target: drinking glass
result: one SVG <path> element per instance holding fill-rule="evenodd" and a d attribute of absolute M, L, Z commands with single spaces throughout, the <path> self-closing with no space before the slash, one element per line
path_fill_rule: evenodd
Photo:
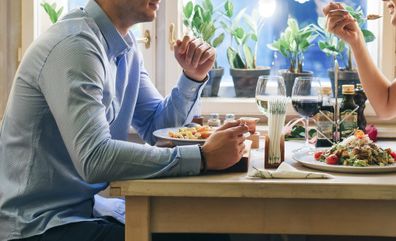
<path fill-rule="evenodd" d="M 292 93 L 292 104 L 294 108 L 298 113 L 300 115 L 304 118 L 305 138 L 305 144 L 302 149 L 308 149 L 308 150 L 312 149 L 310 146 L 308 133 L 309 119 L 318 113 L 322 104 L 322 95 L 320 91 L 321 84 L 319 79 L 315 77 L 297 77 L 293 86 Z"/>
<path fill-rule="evenodd" d="M 260 76 L 257 83 L 255 96 L 256 100 L 256 103 L 260 112 L 266 116 L 268 117 L 268 102 L 270 98 L 278 96 L 286 97 L 286 90 L 285 83 L 283 77 L 279 76 Z"/>

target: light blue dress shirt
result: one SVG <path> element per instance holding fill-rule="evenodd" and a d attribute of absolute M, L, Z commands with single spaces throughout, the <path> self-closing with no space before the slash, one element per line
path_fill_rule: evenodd
<path fill-rule="evenodd" d="M 170 96 L 163 98 L 154 87 L 144 67 L 141 55 L 132 34 L 122 37 L 97 3 L 91 0 L 85 9 L 76 10 L 54 25 L 35 42 L 26 54 L 17 72 L 1 127 L 0 138 L 0 240 L 6 240 L 24 238 L 40 234 L 53 227 L 75 222 L 94 220 L 92 212 L 94 195 L 108 186 L 109 181 L 116 180 L 188 175 L 197 175 L 200 170 L 200 154 L 197 146 L 187 146 L 170 149 L 137 144 L 127 142 L 128 129 L 132 125 L 146 142 L 154 144 L 156 140 L 152 135 L 153 130 L 167 127 L 178 126 L 190 122 L 195 111 L 203 85 L 182 76 Z"/>

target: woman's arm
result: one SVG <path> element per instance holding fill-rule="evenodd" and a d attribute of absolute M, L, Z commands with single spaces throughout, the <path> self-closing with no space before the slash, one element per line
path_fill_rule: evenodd
<path fill-rule="evenodd" d="M 347 13 L 338 11 L 331 11 L 337 9 L 344 9 L 342 5 L 338 3 L 331 3 L 325 7 L 323 11 L 327 19 L 327 25 L 328 31 L 333 33 L 346 42 L 347 42 L 352 50 L 358 69 L 360 80 L 371 104 L 379 117 L 385 119 L 389 119 L 396 116 L 396 83 L 388 80 L 381 72 L 372 60 L 367 49 L 362 32 L 354 19 Z"/>
<path fill-rule="evenodd" d="M 379 118 L 386 119 L 392 118 L 396 116 L 396 82 L 390 82 L 382 73 L 374 63 L 370 56 L 368 51 L 365 45 L 364 40 L 358 43 L 350 46 L 354 55 L 357 66 L 360 79 L 361 82 L 370 102 L 373 107 Z"/>

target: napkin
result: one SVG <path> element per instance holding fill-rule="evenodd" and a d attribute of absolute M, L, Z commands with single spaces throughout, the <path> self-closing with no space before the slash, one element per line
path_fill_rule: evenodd
<path fill-rule="evenodd" d="M 94 217 L 99 218 L 105 216 L 109 216 L 114 218 L 120 222 L 124 224 L 125 224 L 125 200 L 118 198 L 106 198 L 99 195 L 95 195 L 94 198 L 95 201 L 94 206 L 93 213 Z"/>
<path fill-rule="evenodd" d="M 333 176 L 329 174 L 323 173 L 314 172 L 306 171 L 301 171 L 295 168 L 286 162 L 282 162 L 281 164 L 275 171 L 271 170 L 259 169 L 255 169 L 251 174 L 250 172 L 249 176 L 252 177 L 267 179 L 326 179 L 333 178 Z"/>

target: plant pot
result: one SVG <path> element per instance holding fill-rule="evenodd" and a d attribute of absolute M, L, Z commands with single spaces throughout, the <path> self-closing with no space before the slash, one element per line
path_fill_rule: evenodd
<path fill-rule="evenodd" d="M 264 75 L 269 75 L 270 73 L 270 67 L 259 67 L 256 69 L 230 69 L 230 73 L 233 79 L 235 92 L 236 93 L 236 97 L 255 97 L 255 91 L 259 76 Z"/>
<path fill-rule="evenodd" d="M 359 83 L 360 83 L 360 81 L 359 76 L 357 71 L 349 71 L 341 68 L 338 74 L 338 97 L 342 97 L 342 85 L 355 85 Z M 330 69 L 328 72 L 329 77 L 331 81 L 332 90 L 334 95 L 335 95 L 335 85 L 334 70 Z"/>
<path fill-rule="evenodd" d="M 311 77 L 313 76 L 313 72 L 309 71 L 306 71 L 302 73 L 292 73 L 287 70 L 279 70 L 279 74 L 284 78 L 286 89 L 286 94 L 289 98 L 292 94 L 292 91 L 295 80 L 295 78 L 300 77 Z"/>
<path fill-rule="evenodd" d="M 224 74 L 224 68 L 220 67 L 222 68 L 212 69 L 209 72 L 209 78 L 202 92 L 201 96 L 204 97 L 217 97 L 218 95 L 220 84 L 222 78 Z"/>

